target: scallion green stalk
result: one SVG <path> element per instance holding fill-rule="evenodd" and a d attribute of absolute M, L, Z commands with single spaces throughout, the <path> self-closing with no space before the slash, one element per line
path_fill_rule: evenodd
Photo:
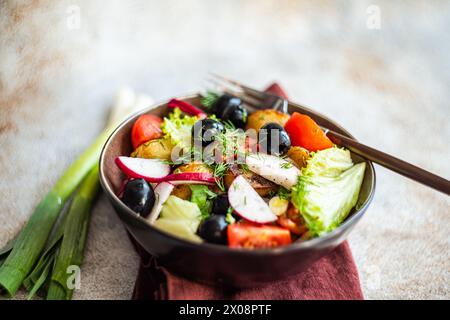
<path fill-rule="evenodd" d="M 11 241 L 4 247 L 0 250 L 0 268 L 2 264 L 3 264 L 11 250 L 12 250 L 13 246 L 15 240 Z"/>
<path fill-rule="evenodd" d="M 30 292 L 29 298 L 33 296 L 41 286 L 48 282 L 48 276 L 52 270 L 53 262 L 61 261 L 59 267 L 53 269 L 52 283 L 60 282 L 62 278 L 60 271 L 72 255 L 72 264 L 81 264 L 83 256 L 87 230 L 86 216 L 93 200 L 94 189 L 98 189 L 98 160 L 101 149 L 109 136 L 118 123 L 131 114 L 151 104 L 151 99 L 145 95 L 138 96 L 129 89 L 123 89 L 118 95 L 109 120 L 108 128 L 103 131 L 94 142 L 66 171 L 36 208 L 30 219 L 14 241 L 13 247 L 0 252 L 0 292 L 12 297 L 23 283 Z M 71 224 L 64 219 L 62 223 L 64 230 L 63 237 L 56 231 L 49 240 L 49 236 L 62 209 L 70 197 L 85 177 L 85 182 L 75 197 L 71 209 L 74 213 Z M 64 295 L 57 289 L 54 283 L 53 287 L 49 292 L 49 297 L 70 299 L 72 292 L 66 292 L 64 288 Z M 72 251 L 68 246 L 71 242 L 67 239 L 65 246 L 58 242 L 66 236 L 66 231 L 72 239 L 76 233 L 79 237 Z M 80 229 L 78 223 L 82 220 L 86 226 Z M 62 247 L 64 253 L 59 252 Z M 72 226 L 77 230 L 71 230 Z M 92 172 L 86 177 L 89 171 Z"/>
<path fill-rule="evenodd" d="M 73 292 L 73 288 L 68 288 L 68 279 L 71 275 L 68 271 L 68 266 L 75 266 L 80 267 L 83 261 L 84 251 L 87 236 L 91 206 L 99 188 L 98 171 L 98 166 L 95 166 L 82 183 L 79 189 L 76 193 L 74 197 L 64 223 L 64 234 L 55 262 L 47 295 L 47 299 L 52 300 L 67 300 L 71 299 Z"/>
<path fill-rule="evenodd" d="M 45 245 L 54 224 L 58 217 L 61 210 L 69 197 L 92 167 L 97 164 L 101 149 L 112 131 L 112 127 L 102 132 L 94 142 L 67 170 L 36 208 L 30 219 L 20 233 L 10 253 L 0 268 L 0 286 L 8 296 L 13 296 L 20 287 L 22 283 L 33 267 L 40 255 Z"/>
<path fill-rule="evenodd" d="M 65 215 L 62 220 L 58 224 L 55 230 L 51 234 L 46 244 L 45 248 L 38 261 L 29 275 L 24 279 L 23 284 L 24 288 L 29 292 L 28 299 L 32 299 L 33 297 L 44 284 L 45 284 L 49 274 L 54 264 L 56 253 L 58 251 L 63 235 L 65 222 L 67 215 Z"/>

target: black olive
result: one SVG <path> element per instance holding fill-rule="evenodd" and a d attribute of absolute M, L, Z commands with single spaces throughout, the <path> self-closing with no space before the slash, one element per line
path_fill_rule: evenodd
<path fill-rule="evenodd" d="M 215 115 L 220 118 L 223 118 L 224 114 L 228 109 L 230 107 L 236 107 L 242 105 L 242 101 L 241 99 L 231 95 L 227 94 L 222 94 L 224 95 L 220 96 L 214 106 L 213 110 Z"/>
<path fill-rule="evenodd" d="M 121 199 L 125 205 L 141 216 L 144 217 L 148 216 L 155 202 L 155 195 L 152 187 L 143 179 L 135 179 L 127 182 L 124 189 L 123 194 Z"/>
<path fill-rule="evenodd" d="M 197 121 L 194 125 L 192 129 L 192 133 L 194 141 L 194 143 L 200 143 L 201 141 L 202 146 L 206 146 L 213 141 L 218 134 L 224 132 L 225 128 L 223 124 L 217 120 L 209 119 L 204 119 Z"/>
<path fill-rule="evenodd" d="M 267 152 L 269 154 L 277 155 L 277 156 L 286 154 L 291 147 L 291 143 L 290 138 L 288 134 L 280 124 L 274 123 L 268 123 L 262 127 L 259 132 L 259 144 L 263 151 Z"/>
<path fill-rule="evenodd" d="M 227 228 L 228 224 L 225 216 L 221 215 L 212 215 L 206 219 L 200 224 L 198 232 L 199 236 L 208 242 L 212 243 L 221 244 L 227 244 Z"/>
<path fill-rule="evenodd" d="M 239 128 L 244 129 L 247 122 L 248 115 L 248 111 L 244 105 L 240 105 L 240 106 L 231 107 L 226 111 L 221 119 L 224 121 L 229 121 L 237 128 Z"/>
<path fill-rule="evenodd" d="M 214 107 L 214 112 L 216 116 L 224 121 L 230 121 L 237 128 L 244 128 L 247 122 L 248 112 L 241 99 L 228 94 L 223 94 L 217 101 Z"/>
<path fill-rule="evenodd" d="M 212 210 L 213 213 L 219 215 L 223 215 L 225 216 L 228 212 L 230 206 L 227 193 L 221 193 L 223 194 L 219 194 L 214 200 Z"/>

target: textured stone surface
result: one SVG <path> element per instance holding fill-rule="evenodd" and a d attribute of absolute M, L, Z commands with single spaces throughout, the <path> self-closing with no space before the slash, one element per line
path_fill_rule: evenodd
<path fill-rule="evenodd" d="M 0 176 L 0 245 L 5 244 L 25 223 L 36 204 L 70 163 L 89 143 L 103 127 L 110 104 L 118 87 L 125 84 L 152 96 L 157 100 L 203 88 L 207 71 L 216 71 L 256 86 L 262 86 L 279 79 L 293 99 L 313 107 L 337 120 L 362 141 L 450 178 L 449 153 L 450 127 L 450 61 L 448 54 L 450 47 L 450 3 L 446 1 L 338 1 L 135 1 L 47 1 L 7 1 L 0 1 Z M 450 198 L 377 167 L 378 186 L 375 198 L 365 217 L 349 238 L 361 274 L 363 289 L 367 298 L 450 298 Z M 138 261 L 122 227 L 102 195 L 94 209 L 82 277 L 82 287 L 73 297 L 79 299 L 126 299 L 130 297 Z M 372 4 L 378 5 L 381 16 L 381 29 L 369 29 L 366 24 Z M 80 27 L 76 28 L 76 11 L 80 11 Z"/>

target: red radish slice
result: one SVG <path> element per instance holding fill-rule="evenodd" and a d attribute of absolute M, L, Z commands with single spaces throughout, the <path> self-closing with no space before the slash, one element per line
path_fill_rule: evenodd
<path fill-rule="evenodd" d="M 149 215 L 146 219 L 150 224 L 153 224 L 159 216 L 162 209 L 163 205 L 167 200 L 171 193 L 174 188 L 174 185 L 168 182 L 162 182 L 158 184 L 157 184 L 154 190 L 155 195 L 156 199 L 155 203 Z"/>
<path fill-rule="evenodd" d="M 167 176 L 162 179 L 163 181 L 167 181 L 175 185 L 184 184 L 211 184 L 211 185 L 215 183 L 215 180 L 212 174 L 203 172 L 204 173 L 196 172 L 198 173 L 190 172 L 186 172 L 184 173 L 180 173 L 172 174 Z"/>
<path fill-rule="evenodd" d="M 163 177 L 167 176 L 170 172 L 170 166 L 161 160 L 157 159 L 148 159 L 120 156 L 115 159 L 116 165 L 126 174 L 130 177 L 135 178 L 142 178 L 150 182 L 160 182 Z"/>
<path fill-rule="evenodd" d="M 229 203 L 236 213 L 243 218 L 249 221 L 262 224 L 272 222 L 277 220 L 277 216 L 273 213 L 267 204 L 251 186 L 244 177 L 241 175 L 234 179 L 234 180 L 230 186 L 228 193 Z"/>
<path fill-rule="evenodd" d="M 150 159 L 136 158 L 120 156 L 115 161 L 117 166 L 127 175 L 132 178 L 142 178 L 151 183 L 169 182 L 174 185 L 185 184 L 215 184 L 215 179 L 211 173 L 199 172 L 189 172 L 170 174 L 170 166 L 159 159 Z"/>
<path fill-rule="evenodd" d="M 170 108 L 174 108 L 178 107 L 182 111 L 190 115 L 194 115 L 202 117 L 206 117 L 208 115 L 207 114 L 198 108 L 184 101 L 183 101 L 176 99 L 171 99 L 168 104 L 169 109 Z"/>

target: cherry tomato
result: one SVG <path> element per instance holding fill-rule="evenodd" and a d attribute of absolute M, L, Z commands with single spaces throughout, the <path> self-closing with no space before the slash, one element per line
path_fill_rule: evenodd
<path fill-rule="evenodd" d="M 300 146 L 310 151 L 316 151 L 331 148 L 333 144 L 320 127 L 313 119 L 306 115 L 301 114 L 295 111 L 290 118 L 286 123 L 284 128 L 288 133 L 290 137 L 292 146 Z"/>
<path fill-rule="evenodd" d="M 288 206 L 288 208 L 286 212 L 286 217 L 291 220 L 298 225 L 302 225 L 306 223 L 305 222 L 302 216 L 297 208 L 290 202 Z"/>
<path fill-rule="evenodd" d="M 262 225 L 258 225 L 246 222 L 230 224 L 227 231 L 228 235 L 228 243 L 230 247 L 257 248 L 270 248 L 289 244 L 292 242 L 289 230 L 274 226 Z"/>
<path fill-rule="evenodd" d="M 139 117 L 134 124 L 131 131 L 131 139 L 133 147 L 136 148 L 141 144 L 150 140 L 158 138 L 162 136 L 161 123 L 162 125 L 163 120 L 159 117 L 155 115 L 150 114 L 146 114 Z"/>
<path fill-rule="evenodd" d="M 300 235 L 307 231 L 306 227 L 303 225 L 299 225 L 292 220 L 286 217 L 282 216 L 281 216 L 279 217 L 278 218 L 277 223 L 282 227 L 288 230 L 294 234 L 299 235 Z"/>

